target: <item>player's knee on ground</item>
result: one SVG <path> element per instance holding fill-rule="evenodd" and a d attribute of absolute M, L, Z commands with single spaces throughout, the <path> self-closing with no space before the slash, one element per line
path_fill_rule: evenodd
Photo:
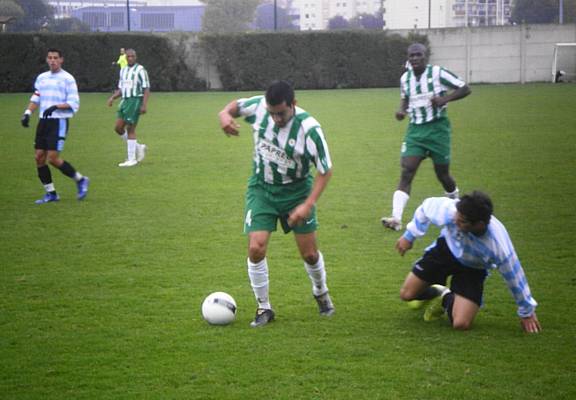
<path fill-rule="evenodd" d="M 457 330 L 468 330 L 472 328 L 472 320 L 459 318 L 454 318 L 452 323 L 452 327 Z"/>
<path fill-rule="evenodd" d="M 405 287 L 402 287 L 400 290 L 400 299 L 403 301 L 409 301 L 414 300 L 417 294 L 415 293 L 411 290 Z"/>

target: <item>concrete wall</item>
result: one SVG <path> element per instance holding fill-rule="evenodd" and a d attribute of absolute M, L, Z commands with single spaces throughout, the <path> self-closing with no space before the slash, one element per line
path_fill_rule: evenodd
<path fill-rule="evenodd" d="M 497 83 L 550 81 L 552 76 L 552 60 L 554 44 L 560 42 L 576 42 L 576 24 L 567 24 L 563 25 L 532 25 L 500 26 L 477 28 L 453 28 L 422 30 L 416 32 L 428 35 L 432 52 L 430 62 L 441 65 L 451 70 L 470 83 Z M 405 36 L 413 30 L 399 30 L 394 32 Z"/>

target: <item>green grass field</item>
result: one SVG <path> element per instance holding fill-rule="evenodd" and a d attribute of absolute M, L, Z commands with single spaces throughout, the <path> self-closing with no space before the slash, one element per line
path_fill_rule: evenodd
<path fill-rule="evenodd" d="M 81 110 L 74 119 L 63 156 L 93 181 L 86 201 L 75 201 L 75 185 L 58 171 L 52 173 L 62 201 L 37 207 L 33 201 L 44 194 L 33 163 L 33 129 L 20 128 L 19 120 L 30 94 L 0 94 L 0 399 L 574 399 L 576 368 L 575 255 L 576 215 L 573 204 L 576 194 L 576 85 L 475 85 L 471 96 L 448 107 L 454 131 L 452 172 L 462 192 L 481 188 L 493 196 L 496 216 L 507 226 L 539 305 L 538 314 L 544 330 L 539 336 L 521 333 L 515 303 L 497 272 L 487 281 L 484 307 L 470 332 L 453 332 L 445 321 L 428 323 L 398 299 L 399 288 L 411 265 L 439 231 L 433 230 L 403 259 L 393 250 L 398 234 L 383 230 L 378 220 L 388 212 L 399 175 L 399 150 L 405 126 L 392 118 L 398 103 L 398 89 L 387 89 L 296 92 L 299 104 L 323 123 L 334 164 L 334 177 L 319 204 L 319 242 L 327 263 L 329 285 L 338 312 L 331 319 L 320 318 L 292 237 L 276 232 L 270 243 L 271 298 L 278 320 L 261 330 L 248 327 L 256 307 L 246 273 L 246 238 L 242 233 L 244 189 L 250 172 L 252 136 L 245 123 L 238 139 L 221 134 L 216 114 L 227 101 L 250 93 L 154 93 L 139 128 L 139 138 L 150 147 L 147 159 L 136 168 L 118 169 L 126 149 L 112 129 L 116 113 L 106 105 L 107 94 L 81 94 Z M 226 327 L 211 327 L 200 318 L 200 303 L 213 290 L 233 294 L 240 308 L 235 323 Z M 427 160 L 415 178 L 407 218 L 424 198 L 443 194 Z"/>

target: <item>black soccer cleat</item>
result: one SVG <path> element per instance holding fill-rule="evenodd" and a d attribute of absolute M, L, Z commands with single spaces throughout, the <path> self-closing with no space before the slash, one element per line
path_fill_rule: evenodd
<path fill-rule="evenodd" d="M 334 314 L 335 310 L 335 308 L 328 292 L 325 292 L 325 293 L 314 297 L 317 303 L 319 308 L 319 312 L 321 316 L 330 316 Z"/>
<path fill-rule="evenodd" d="M 274 320 L 275 316 L 275 312 L 271 309 L 267 309 L 259 308 L 256 311 L 255 319 L 250 324 L 251 327 L 259 327 L 265 325 Z"/>

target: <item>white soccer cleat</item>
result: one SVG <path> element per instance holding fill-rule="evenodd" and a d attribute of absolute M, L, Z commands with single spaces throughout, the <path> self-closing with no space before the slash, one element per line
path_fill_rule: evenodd
<path fill-rule="evenodd" d="M 134 160 L 125 160 L 127 161 L 118 164 L 119 167 L 129 167 L 136 166 L 138 163 L 138 161 Z"/>
<path fill-rule="evenodd" d="M 393 217 L 383 217 L 381 220 L 383 226 L 389 229 L 396 231 L 400 231 L 402 228 L 402 223 L 397 219 Z"/>
<path fill-rule="evenodd" d="M 138 144 L 138 145 L 136 149 L 136 159 L 138 162 L 142 162 L 146 155 L 147 147 L 145 144 Z"/>

